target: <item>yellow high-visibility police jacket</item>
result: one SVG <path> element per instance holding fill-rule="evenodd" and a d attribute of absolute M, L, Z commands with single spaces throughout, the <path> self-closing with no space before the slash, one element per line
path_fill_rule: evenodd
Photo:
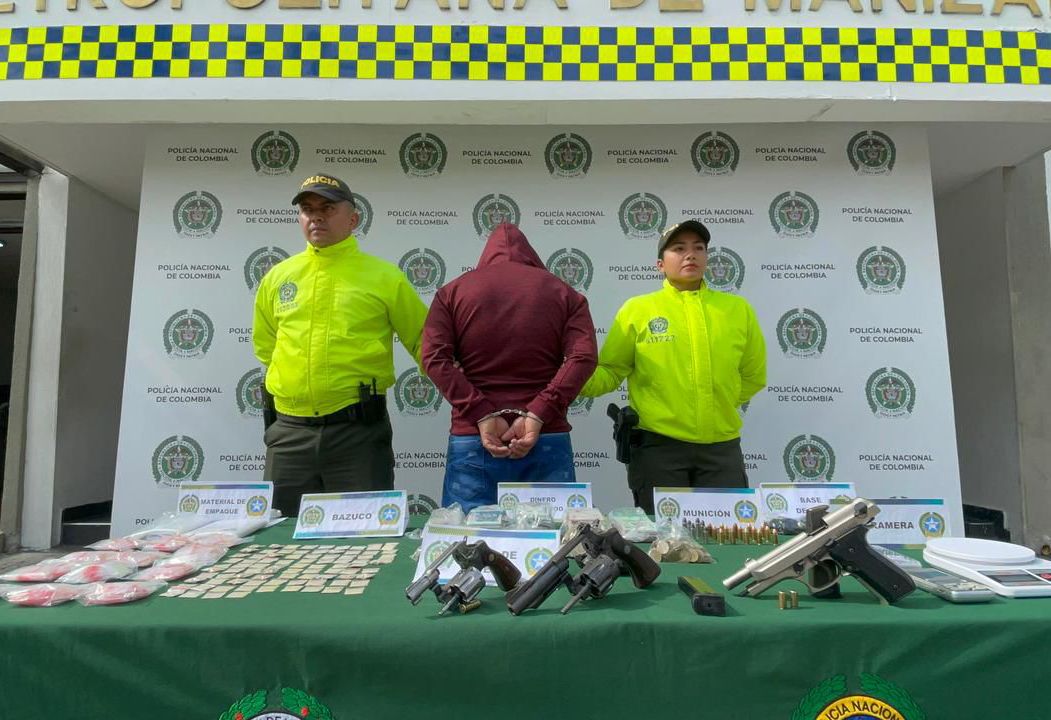
<path fill-rule="evenodd" d="M 401 270 L 391 263 L 361 252 L 353 235 L 334 245 L 322 248 L 308 247 L 302 252 L 278 263 L 265 275 L 257 291 L 254 310 L 253 344 L 256 357 L 266 368 L 266 387 L 275 398 L 275 407 L 281 413 L 297 416 L 325 415 L 359 401 L 359 382 L 370 386 L 375 378 L 378 392 L 383 393 L 395 383 L 393 360 L 393 337 L 394 333 L 419 365 L 422 327 L 428 310 Z"/>
<path fill-rule="evenodd" d="M 742 422 L 738 408 L 766 385 L 766 347 L 754 310 L 743 297 L 711 290 L 703 283 L 698 291 L 680 291 L 665 279 L 662 290 L 628 299 L 617 313 L 599 354 L 599 364 L 580 394 L 587 397 L 596 397 L 615 390 L 626 377 L 630 404 L 640 416 L 639 427 L 682 441 L 707 444 L 739 438 Z"/>

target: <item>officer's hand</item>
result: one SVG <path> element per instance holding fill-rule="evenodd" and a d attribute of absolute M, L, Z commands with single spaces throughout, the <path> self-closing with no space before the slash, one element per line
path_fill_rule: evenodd
<path fill-rule="evenodd" d="M 503 417 L 491 417 L 479 421 L 478 425 L 482 447 L 494 457 L 505 458 L 511 456 L 511 450 L 505 443 L 502 436 L 509 432 L 509 425 Z"/>
<path fill-rule="evenodd" d="M 518 459 L 527 455 L 539 440 L 542 421 L 531 417 L 518 417 L 510 427 L 508 431 L 502 435 L 501 439 L 509 444 L 511 459 Z"/>

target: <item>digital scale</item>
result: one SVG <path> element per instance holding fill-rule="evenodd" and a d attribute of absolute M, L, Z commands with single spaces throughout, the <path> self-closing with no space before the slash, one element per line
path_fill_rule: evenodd
<path fill-rule="evenodd" d="M 931 565 L 977 582 L 991 589 L 999 595 L 1007 597 L 1040 597 L 1051 596 L 1051 562 L 1037 558 L 1034 551 L 1026 547 L 1009 543 L 970 538 L 937 538 L 928 540 L 923 555 L 924 560 Z"/>

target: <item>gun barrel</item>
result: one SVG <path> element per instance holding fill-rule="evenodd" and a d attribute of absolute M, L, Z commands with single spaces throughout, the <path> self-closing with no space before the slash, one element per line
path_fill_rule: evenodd
<path fill-rule="evenodd" d="M 439 573 L 436 569 L 422 575 L 422 576 L 406 588 L 406 596 L 413 605 L 417 605 L 426 591 L 435 585 L 438 581 Z"/>
<path fill-rule="evenodd" d="M 727 578 L 723 580 L 723 585 L 728 589 L 733 589 L 750 578 L 751 574 L 750 563 L 746 563 L 745 567 Z"/>

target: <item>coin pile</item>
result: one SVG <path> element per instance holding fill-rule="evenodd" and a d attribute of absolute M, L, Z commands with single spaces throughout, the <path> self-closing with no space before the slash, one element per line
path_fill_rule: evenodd
<path fill-rule="evenodd" d="M 650 557 L 659 562 L 696 563 L 705 563 L 712 562 L 712 557 L 704 548 L 691 541 L 683 540 L 658 540 L 652 544 L 648 553 Z"/>

